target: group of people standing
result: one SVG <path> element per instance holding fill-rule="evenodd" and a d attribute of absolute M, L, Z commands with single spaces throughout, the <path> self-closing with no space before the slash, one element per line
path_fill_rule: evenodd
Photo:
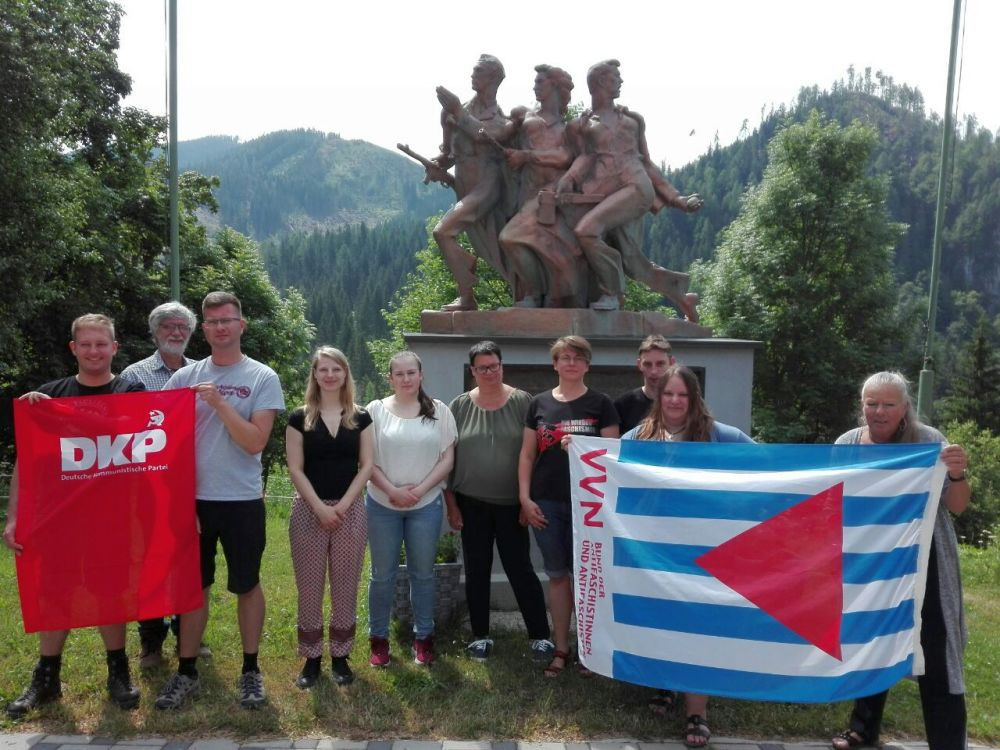
<path fill-rule="evenodd" d="M 447 405 L 424 392 L 422 363 L 414 352 L 399 352 L 390 359 L 388 377 L 393 394 L 360 407 L 348 361 L 340 350 L 323 345 L 313 354 L 303 406 L 290 412 L 285 442 L 289 474 L 296 491 L 288 526 L 298 595 L 298 645 L 304 664 L 295 684 L 306 690 L 315 684 L 323 671 L 325 589 L 330 586 L 328 645 L 334 682 L 345 686 L 355 679 L 348 661 L 356 633 L 356 603 L 366 545 L 372 558 L 368 589 L 370 666 L 385 667 L 392 662 L 388 632 L 400 554 L 404 549 L 413 615 L 413 661 L 422 666 L 434 663 L 434 562 L 443 516 L 461 533 L 471 638 L 467 655 L 483 662 L 493 653 L 489 608 L 494 544 L 525 622 L 530 649 L 547 678 L 558 678 L 573 662 L 571 646 L 573 540 L 567 443 L 576 435 L 660 441 L 753 442 L 742 431 L 711 418 L 694 371 L 675 363 L 668 341 L 655 335 L 641 342 L 637 362 L 644 384 L 615 401 L 585 385 L 593 350 L 582 336 L 563 336 L 549 349 L 558 384 L 534 397 L 504 382 L 501 347 L 488 340 L 469 349 L 469 369 L 476 386 Z M 73 322 L 70 346 L 80 366 L 77 375 L 49 383 L 21 397 L 31 403 L 50 397 L 108 394 L 131 390 L 189 387 L 196 391 L 196 510 L 200 526 L 202 583 L 206 605 L 179 618 L 178 667 L 154 702 L 158 709 L 177 708 L 200 689 L 197 669 L 219 541 L 228 563 L 227 588 L 237 596 L 244 666 L 238 682 L 241 706 L 253 709 L 267 700 L 256 656 L 265 616 L 259 569 L 265 541 L 260 456 L 284 402 L 276 374 L 239 351 L 245 324 L 238 298 L 215 291 L 204 299 L 202 328 L 213 353 L 198 363 L 182 357 L 196 316 L 177 302 L 158 307 L 149 317 L 157 352 L 116 377 L 110 371 L 116 348 L 113 323 L 104 315 L 85 315 Z M 905 377 L 884 371 L 869 378 L 861 388 L 862 426 L 838 438 L 844 443 L 941 442 L 947 472 L 933 538 L 920 631 L 927 671 L 918 681 L 931 750 L 964 749 L 966 720 L 961 658 L 966 638 L 955 535 L 948 513 L 962 513 L 969 501 L 965 451 L 916 418 Z M 67 631 L 40 634 L 40 657 L 28 689 L 6 709 L 13 718 L 62 695 L 58 669 Z M 100 628 L 107 651 L 109 696 L 123 709 L 139 704 L 125 654 L 125 624 Z M 836 750 L 877 743 L 886 693 L 857 700 L 848 729 L 832 740 Z M 707 695 L 685 695 L 684 744 L 695 749 L 708 744 Z M 17 470 L 15 465 L 4 542 L 17 553 L 22 549 L 17 539 Z M 167 627 L 154 621 L 140 626 L 144 657 L 159 653 Z M 528 527 L 532 529 L 549 583 L 549 609 L 531 559 Z M 658 691 L 650 699 L 650 708 L 664 713 L 676 699 L 671 691 Z"/>

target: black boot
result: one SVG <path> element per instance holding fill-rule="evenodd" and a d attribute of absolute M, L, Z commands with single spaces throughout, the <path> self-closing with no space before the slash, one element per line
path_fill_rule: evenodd
<path fill-rule="evenodd" d="M 313 687 L 317 681 L 321 672 L 321 665 L 322 657 L 314 657 L 306 659 L 301 672 L 296 681 L 296 687 L 304 690 Z"/>
<path fill-rule="evenodd" d="M 345 686 L 351 684 L 354 680 L 354 675 L 349 665 L 346 657 L 333 657 L 332 662 L 332 672 L 335 683 L 340 686 Z"/>
<path fill-rule="evenodd" d="M 140 699 L 140 691 L 132 683 L 127 659 L 116 659 L 109 656 L 108 661 L 108 668 L 107 689 L 112 702 L 122 709 L 133 709 L 137 707 Z"/>
<path fill-rule="evenodd" d="M 50 667 L 39 663 L 33 671 L 31 681 L 29 685 L 20 696 L 9 704 L 6 709 L 8 716 L 13 719 L 21 718 L 32 709 L 43 704 L 59 699 L 61 695 L 60 672 L 59 667 Z"/>

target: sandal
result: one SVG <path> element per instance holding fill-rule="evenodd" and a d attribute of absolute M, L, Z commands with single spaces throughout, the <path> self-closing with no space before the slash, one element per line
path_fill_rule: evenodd
<path fill-rule="evenodd" d="M 862 734 L 854 730 L 848 729 L 837 734 L 831 740 L 831 746 L 836 750 L 848 750 L 873 744 Z"/>
<path fill-rule="evenodd" d="M 543 668 L 543 673 L 546 677 L 553 678 L 558 676 L 564 669 L 570 660 L 570 655 L 567 651 L 555 650 L 552 654 L 552 658 L 548 665 Z M 555 663 L 556 659 L 561 659 L 563 663 L 560 666 Z"/>
<path fill-rule="evenodd" d="M 704 718 L 696 714 L 687 717 L 683 744 L 689 748 L 703 748 L 707 746 L 711 737 L 711 732 Z"/>
<path fill-rule="evenodd" d="M 656 714 L 661 716 L 665 715 L 674 708 L 676 700 L 676 692 L 668 690 L 662 690 L 657 692 L 648 700 L 648 705 L 651 711 Z"/>

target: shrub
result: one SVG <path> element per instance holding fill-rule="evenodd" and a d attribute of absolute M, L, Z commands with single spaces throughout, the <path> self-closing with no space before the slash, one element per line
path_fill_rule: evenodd
<path fill-rule="evenodd" d="M 960 541 L 982 547 L 989 545 L 1000 522 L 1000 437 L 985 429 L 980 429 L 974 422 L 950 422 L 942 430 L 951 443 L 962 444 L 969 456 L 969 467 L 968 478 L 972 492 L 971 501 L 966 511 L 955 518 L 955 527 Z"/>

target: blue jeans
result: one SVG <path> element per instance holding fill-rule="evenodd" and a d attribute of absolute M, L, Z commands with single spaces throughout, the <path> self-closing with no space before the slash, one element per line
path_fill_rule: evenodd
<path fill-rule="evenodd" d="M 434 571 L 437 543 L 441 530 L 443 514 L 443 497 L 439 495 L 431 503 L 416 510 L 394 510 L 381 505 L 370 498 L 366 499 L 369 545 L 371 556 L 371 573 L 368 590 L 369 606 L 369 636 L 388 638 L 390 613 L 393 599 L 401 546 L 405 543 L 414 636 L 421 639 L 434 633 L 435 586 Z"/>

